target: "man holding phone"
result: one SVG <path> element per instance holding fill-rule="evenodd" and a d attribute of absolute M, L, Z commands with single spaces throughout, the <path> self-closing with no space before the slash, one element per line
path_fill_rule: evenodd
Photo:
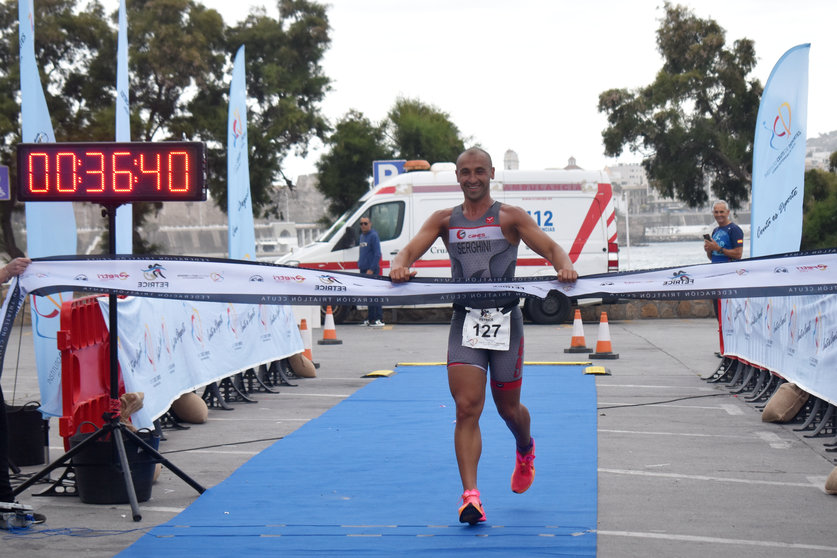
<path fill-rule="evenodd" d="M 718 225 L 711 234 L 704 234 L 704 247 L 707 257 L 713 263 L 721 263 L 741 259 L 743 255 L 743 230 L 730 220 L 730 210 L 727 202 L 720 200 L 713 203 L 713 215 Z M 719 299 L 715 299 L 713 305 L 716 317 L 720 321 Z M 715 355 L 721 356 L 719 352 Z"/>
<path fill-rule="evenodd" d="M 711 235 L 704 234 L 704 248 L 708 258 L 713 263 L 721 263 L 741 259 L 743 255 L 743 232 L 740 227 L 730 220 L 730 210 L 727 202 L 720 200 L 713 204 L 713 215 L 718 225 L 713 231 Z"/>

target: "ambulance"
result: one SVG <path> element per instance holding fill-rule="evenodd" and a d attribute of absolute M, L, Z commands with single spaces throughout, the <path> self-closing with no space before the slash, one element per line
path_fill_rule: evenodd
<path fill-rule="evenodd" d="M 381 275 L 387 275 L 393 258 L 418 231 L 432 212 L 462 203 L 463 195 L 455 175 L 454 163 L 410 162 L 405 167 L 423 169 L 401 173 L 383 181 L 364 195 L 316 241 L 283 256 L 277 263 L 319 270 L 358 272 L 360 218 L 369 217 L 380 238 L 382 257 Z M 524 208 L 541 229 L 566 250 L 580 276 L 618 271 L 618 244 L 612 189 L 606 174 L 600 171 L 572 170 L 497 170 L 491 183 L 491 196 L 494 200 Z M 569 320 L 572 303 L 595 303 L 599 300 L 573 301 L 557 292 L 545 299 L 522 299 L 524 315 L 536 323 L 560 323 Z M 450 277 L 450 261 L 444 243 L 438 238 L 428 251 L 412 265 L 420 277 Z M 555 275 L 555 269 L 544 259 L 521 242 L 515 276 L 522 277 Z M 332 308 L 335 322 L 340 324 L 352 309 L 347 307 Z"/>

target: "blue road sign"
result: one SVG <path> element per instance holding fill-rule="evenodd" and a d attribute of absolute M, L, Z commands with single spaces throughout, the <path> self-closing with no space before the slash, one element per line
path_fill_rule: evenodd
<path fill-rule="evenodd" d="M 404 172 L 404 165 L 407 160 L 381 160 L 377 161 L 373 161 L 373 186 L 376 186 L 385 180 Z"/>

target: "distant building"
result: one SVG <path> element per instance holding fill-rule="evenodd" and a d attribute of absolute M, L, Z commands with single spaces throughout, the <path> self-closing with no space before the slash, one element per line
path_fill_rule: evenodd
<path fill-rule="evenodd" d="M 140 231 L 140 235 L 149 243 L 158 247 L 158 253 L 170 255 L 187 255 L 224 258 L 228 257 L 228 223 L 227 216 L 211 198 L 204 202 L 178 202 L 164 203 L 158 215 L 149 217 Z M 324 197 L 316 188 L 316 175 L 306 175 L 298 178 L 292 190 L 284 185 L 275 189 L 274 200 L 280 218 L 255 219 L 256 257 L 261 260 L 271 261 L 295 247 L 307 244 L 315 240 L 326 228 L 318 222 L 326 215 L 326 202 Z M 96 254 L 106 252 L 104 240 L 106 223 L 101 214 L 99 205 L 74 203 L 74 208 L 78 232 L 78 254 Z M 25 232 L 17 239 L 21 246 L 25 246 Z M 21 218 L 20 231 L 26 222 Z"/>
<path fill-rule="evenodd" d="M 327 215 L 326 207 L 327 203 L 322 193 L 317 189 L 318 179 L 316 173 L 297 177 L 296 184 L 291 189 L 284 185 L 277 187 L 274 196 L 274 200 L 282 214 L 280 220 L 301 223 L 316 223 Z"/>
<path fill-rule="evenodd" d="M 810 151 L 806 153 L 805 164 L 805 170 L 817 169 L 825 171 L 829 171 L 829 167 L 831 152 L 825 151 Z"/>
<path fill-rule="evenodd" d="M 564 167 L 564 170 L 582 170 L 582 168 L 576 164 L 576 160 L 574 156 L 570 156 L 568 160 L 568 165 Z"/>
<path fill-rule="evenodd" d="M 648 207 L 650 191 L 649 184 L 645 171 L 641 165 L 636 164 L 623 164 L 606 167 L 605 172 L 609 177 L 614 190 L 617 208 L 624 212 L 637 213 Z"/>
<path fill-rule="evenodd" d="M 519 159 L 517 153 L 510 149 L 505 152 L 504 159 L 504 170 L 515 170 L 519 169 Z"/>

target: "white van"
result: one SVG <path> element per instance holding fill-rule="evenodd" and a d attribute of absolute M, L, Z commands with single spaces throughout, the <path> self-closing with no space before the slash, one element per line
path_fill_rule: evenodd
<path fill-rule="evenodd" d="M 615 215 L 611 186 L 605 172 L 578 170 L 496 170 L 491 185 L 492 199 L 524 208 L 545 232 L 567 251 L 579 275 L 587 275 L 618 271 L 618 248 Z M 455 175 L 454 163 L 436 163 L 427 170 L 398 174 L 376 186 L 366 194 L 316 241 L 282 257 L 277 263 L 321 270 L 357 271 L 359 227 L 360 217 L 369 217 L 380 238 L 382 255 L 382 276 L 387 274 L 393 257 L 417 232 L 433 211 L 462 203 L 463 195 Z M 525 299 L 524 312 L 529 319 L 537 323 L 559 323 L 569 319 L 571 301 L 559 293 L 544 299 Z M 444 243 L 439 238 L 413 266 L 421 277 L 450 277 L 450 261 Z M 555 270 L 542 258 L 522 243 L 519 249 L 516 276 L 521 277 L 555 275 Z M 341 323 L 351 308 L 333 308 L 335 322 Z"/>

